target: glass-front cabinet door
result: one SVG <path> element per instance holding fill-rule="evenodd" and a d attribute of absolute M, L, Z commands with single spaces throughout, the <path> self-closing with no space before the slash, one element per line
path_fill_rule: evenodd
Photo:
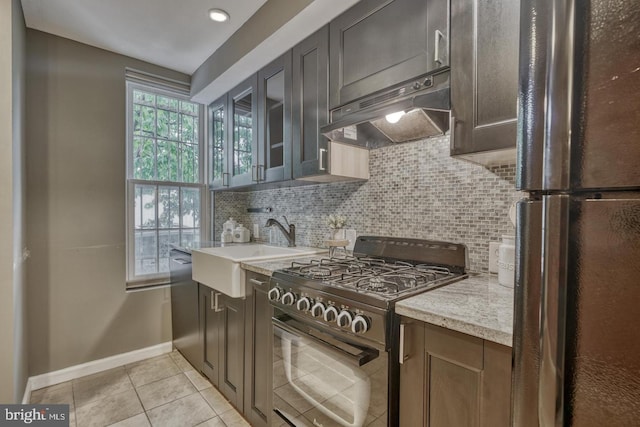
<path fill-rule="evenodd" d="M 230 157 L 229 186 L 233 187 L 247 185 L 258 182 L 257 151 L 257 105 L 255 101 L 258 76 L 254 75 L 238 86 L 229 93 L 230 127 L 231 128 L 229 153 Z"/>
<path fill-rule="evenodd" d="M 209 185 L 215 189 L 225 187 L 229 185 L 229 175 L 228 150 L 226 137 L 228 133 L 227 128 L 227 119 L 228 97 L 226 94 L 209 105 L 209 139 L 208 143 L 209 167 Z"/>
<path fill-rule="evenodd" d="M 258 180 L 262 182 L 282 181 L 291 178 L 291 50 L 262 69 L 258 74 L 258 112 L 259 118 L 258 141 Z"/>

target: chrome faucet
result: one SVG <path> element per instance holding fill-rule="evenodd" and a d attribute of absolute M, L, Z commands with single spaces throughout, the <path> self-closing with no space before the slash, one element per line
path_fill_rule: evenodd
<path fill-rule="evenodd" d="M 289 228 L 288 232 L 283 225 L 274 218 L 269 218 L 266 223 L 265 227 L 277 226 L 286 238 L 288 242 L 289 247 L 296 247 L 295 240 L 295 225 L 289 223 L 286 217 L 284 215 L 283 217 L 286 223 Z"/>

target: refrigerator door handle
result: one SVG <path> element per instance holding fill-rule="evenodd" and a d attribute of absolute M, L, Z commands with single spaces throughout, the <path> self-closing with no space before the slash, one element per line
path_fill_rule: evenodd
<path fill-rule="evenodd" d="M 538 394 L 538 412 L 540 426 L 563 426 L 564 402 L 563 388 L 564 384 L 565 333 L 566 323 L 567 273 L 570 199 L 567 195 L 543 196 L 543 225 L 541 300 L 540 323 L 540 368 Z"/>

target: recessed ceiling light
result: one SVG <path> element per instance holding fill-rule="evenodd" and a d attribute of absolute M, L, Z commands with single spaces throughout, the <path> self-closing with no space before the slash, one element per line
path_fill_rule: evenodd
<path fill-rule="evenodd" d="M 230 17 L 228 13 L 225 11 L 221 9 L 215 8 L 209 10 L 209 15 L 210 19 L 216 22 L 223 22 L 227 21 Z"/>

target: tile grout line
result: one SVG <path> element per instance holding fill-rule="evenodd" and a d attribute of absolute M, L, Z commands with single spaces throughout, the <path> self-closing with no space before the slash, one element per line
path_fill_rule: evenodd
<path fill-rule="evenodd" d="M 134 391 L 142 409 L 144 414 L 148 421 L 150 426 L 152 426 L 151 420 L 150 419 L 138 393 L 138 390 L 134 383 L 129 374 L 129 372 L 126 368 L 126 365 L 123 367 L 128 378 L 132 385 Z M 137 414 L 133 416 L 136 416 L 140 414 Z"/>
<path fill-rule="evenodd" d="M 179 370 L 178 374 L 161 379 L 156 380 L 146 384 L 141 385 L 140 387 L 170 378 L 180 375 L 182 375 L 187 378 L 187 380 L 192 385 L 195 390 L 194 394 L 198 393 L 203 400 L 210 406 L 204 397 L 200 393 L 196 386 L 192 382 L 187 375 L 186 376 L 182 370 L 175 361 L 173 357 L 171 357 L 171 353 L 168 353 L 169 358 Z M 144 406 L 138 393 L 138 386 L 136 386 L 131 378 L 127 369 L 125 367 L 125 372 L 126 372 L 132 384 L 137 397 L 142 407 L 143 412 L 149 423 L 149 425 L 153 427 L 149 414 L 149 412 Z M 163 404 L 149 410 L 152 410 L 174 402 L 182 398 L 190 396 L 188 395 Z M 217 412 L 212 408 L 211 408 L 214 413 L 217 417 Z"/>
<path fill-rule="evenodd" d="M 78 423 L 77 417 L 76 408 L 75 390 L 73 386 L 73 380 L 71 380 L 71 387 L 73 404 L 74 418 L 75 423 L 76 427 L 77 427 Z"/>
<path fill-rule="evenodd" d="M 134 383 L 126 364 L 122 366 L 127 378 L 132 386 L 142 410 L 142 412 L 133 415 L 122 420 L 116 421 L 115 424 L 123 421 L 129 418 L 138 416 L 143 413 L 149 424 L 153 427 L 149 413 L 143 405 L 138 388 L 177 376 L 181 374 L 185 377 L 194 390 L 191 394 L 177 398 L 171 401 L 150 409 L 151 410 L 176 402 L 177 400 L 192 396 L 197 393 L 201 399 L 205 401 L 206 405 L 211 409 L 214 414 L 211 418 L 204 420 L 201 424 L 217 418 L 218 422 L 223 426 L 228 427 L 227 423 L 222 419 L 222 415 L 228 411 L 219 414 L 216 410 L 205 397 L 202 392 L 211 389 L 221 396 L 230 406 L 228 412 L 234 411 L 244 419 L 241 413 L 237 410 L 215 385 L 212 384 L 210 380 L 187 361 L 188 365 L 191 369 L 183 370 L 171 355 L 173 353 L 168 353 L 167 355 L 174 365 L 178 368 L 178 372 L 174 375 L 159 379 L 137 386 Z M 186 371 L 193 371 L 200 376 L 211 386 L 200 390 L 188 375 L 186 375 Z M 73 413 L 76 425 L 78 425 L 77 415 L 77 411 L 76 391 L 73 382 L 82 381 L 82 377 L 69 381 L 71 388 L 71 401 L 74 408 Z M 95 399 L 84 404 L 89 404 L 99 399 Z M 111 369 L 108 369 L 100 372 L 106 372 Z M 112 396 L 114 394 L 110 394 L 104 397 Z M 143 360 L 135 363 L 145 362 Z M 97 373 L 91 375 L 99 374 Z"/>

